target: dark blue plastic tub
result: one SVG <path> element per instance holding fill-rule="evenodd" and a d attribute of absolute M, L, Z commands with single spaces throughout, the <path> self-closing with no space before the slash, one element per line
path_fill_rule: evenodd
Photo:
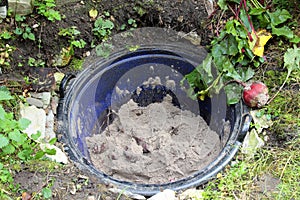
<path fill-rule="evenodd" d="M 105 183 L 110 183 L 121 189 L 135 193 L 150 196 L 164 189 L 183 190 L 192 187 L 198 186 L 208 181 L 227 165 L 235 155 L 249 126 L 250 119 L 244 115 L 247 111 L 242 103 L 231 106 L 226 106 L 226 95 L 222 92 L 210 99 L 208 98 L 204 101 L 195 101 L 190 99 L 186 93 L 187 83 L 180 85 L 183 76 L 189 73 L 202 62 L 206 54 L 202 48 L 189 48 L 176 44 L 155 44 L 151 45 L 140 45 L 136 51 L 132 52 L 125 48 L 112 52 L 107 58 L 97 57 L 92 62 L 88 62 L 88 66 L 73 79 L 66 91 L 65 84 L 62 88 L 62 96 L 59 108 L 59 129 L 63 134 L 63 138 L 71 158 L 75 162 L 82 168 L 88 170 Z M 174 182 L 168 182 L 161 184 L 139 184 L 115 179 L 103 173 L 94 167 L 89 158 L 89 152 L 86 146 L 85 138 L 93 133 L 103 130 L 103 124 L 107 118 L 107 114 L 111 109 L 116 110 L 131 98 L 143 106 L 153 102 L 161 101 L 166 94 L 172 95 L 174 104 L 182 109 L 191 111 L 202 116 L 210 127 L 218 133 L 224 145 L 222 150 L 217 158 L 207 166 L 196 173 Z M 143 85 L 143 82 L 150 77 L 159 77 L 160 81 L 154 88 Z M 225 121 L 229 121 L 230 125 L 229 130 L 225 130 Z M 137 87 L 141 88 L 142 92 L 136 93 Z"/>

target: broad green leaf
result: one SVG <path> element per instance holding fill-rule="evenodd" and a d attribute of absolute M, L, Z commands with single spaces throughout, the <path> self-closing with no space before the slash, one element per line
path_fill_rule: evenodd
<path fill-rule="evenodd" d="M 300 69 L 300 48 L 294 46 L 294 48 L 289 48 L 284 55 L 284 67 L 287 68 L 289 74 L 294 70 L 298 69 L 299 71 Z"/>
<path fill-rule="evenodd" d="M 202 64 L 201 64 L 196 68 L 199 73 L 199 75 L 201 78 L 201 79 L 205 84 L 207 87 L 214 79 L 214 78 L 212 74 L 212 56 L 210 55 L 208 55 L 204 60 Z"/>
<path fill-rule="evenodd" d="M 251 8 L 249 14 L 250 15 L 260 15 L 266 11 L 264 8 Z"/>
<path fill-rule="evenodd" d="M 272 27 L 272 33 L 275 35 L 280 36 L 284 36 L 290 39 L 292 39 L 294 36 L 293 32 L 289 27 L 285 26 L 281 27 L 282 28 L 277 28 L 273 26 Z"/>
<path fill-rule="evenodd" d="M 300 37 L 295 35 L 294 34 L 294 38 L 290 40 L 290 42 L 295 43 L 296 43 L 296 44 L 300 42 Z"/>
<path fill-rule="evenodd" d="M 22 118 L 18 120 L 18 126 L 20 130 L 24 130 L 30 125 L 31 121 L 25 118 Z"/>
<path fill-rule="evenodd" d="M 51 155 L 55 155 L 56 153 L 56 149 L 52 148 L 54 149 L 50 149 L 46 148 L 45 151 L 46 154 Z"/>
<path fill-rule="evenodd" d="M 219 7 L 223 10 L 227 10 L 228 8 L 226 1 L 227 0 L 218 0 L 217 4 L 218 4 Z"/>
<path fill-rule="evenodd" d="M 9 139 L 11 139 L 11 140 L 16 142 L 18 146 L 23 144 L 26 140 L 27 138 L 25 134 L 22 134 L 19 130 L 15 130 L 11 132 L 8 135 Z"/>
<path fill-rule="evenodd" d="M 3 153 L 7 155 L 9 154 L 13 154 L 15 152 L 15 148 L 12 144 L 8 144 L 8 145 L 2 148 Z"/>
<path fill-rule="evenodd" d="M 13 99 L 13 98 L 10 93 L 9 91 L 0 90 L 0 101 L 6 100 L 10 100 Z"/>
<path fill-rule="evenodd" d="M 37 159 L 41 159 L 45 154 L 45 152 L 41 150 L 36 153 L 34 158 Z"/>
<path fill-rule="evenodd" d="M 33 150 L 28 148 L 25 149 L 21 151 L 17 154 L 20 159 L 23 160 L 28 160 L 31 156 L 33 152 Z"/>
<path fill-rule="evenodd" d="M 40 138 L 41 134 L 41 132 L 39 131 L 35 134 L 31 134 L 31 138 L 36 141 Z"/>
<path fill-rule="evenodd" d="M 244 82 L 248 81 L 249 80 L 253 77 L 255 73 L 253 69 L 250 67 L 246 68 L 240 68 L 237 70 L 238 72 L 241 76 L 241 80 Z"/>
<path fill-rule="evenodd" d="M 232 105 L 230 104 L 235 104 L 239 102 L 241 98 L 242 94 L 242 92 L 243 88 L 237 84 L 235 83 L 231 83 L 233 84 L 229 84 L 224 87 L 226 93 L 227 99 L 227 104 Z"/>
<path fill-rule="evenodd" d="M 285 9 L 279 10 L 281 9 L 276 9 L 276 11 L 271 13 L 272 12 L 268 12 L 268 14 L 271 20 L 271 24 L 274 26 L 276 26 L 285 22 L 286 21 L 291 18 L 291 17 L 290 13 L 286 10 Z"/>
<path fill-rule="evenodd" d="M 9 139 L 7 137 L 2 134 L 0 134 L 0 149 L 8 145 L 9 143 Z"/>
<path fill-rule="evenodd" d="M 5 118 L 5 116 L 6 112 L 2 106 L 1 104 L 0 107 L 0 120 Z M 0 125 L 0 127 L 1 127 L 1 126 Z"/>
<path fill-rule="evenodd" d="M 50 188 L 46 187 L 47 188 L 43 188 L 42 191 L 43 198 L 48 199 L 50 199 L 52 196 L 52 190 Z"/>
<path fill-rule="evenodd" d="M 57 139 L 58 138 L 52 138 L 48 143 L 52 145 L 54 145 L 56 143 Z"/>

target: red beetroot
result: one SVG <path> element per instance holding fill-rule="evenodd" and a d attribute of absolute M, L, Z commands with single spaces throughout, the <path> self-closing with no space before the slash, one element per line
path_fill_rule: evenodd
<path fill-rule="evenodd" d="M 268 101 L 269 97 L 268 93 L 268 89 L 266 85 L 264 83 L 258 82 L 255 82 L 251 83 L 247 83 L 244 85 L 243 98 L 245 104 L 250 107 L 255 108 L 260 108 L 265 105 Z"/>

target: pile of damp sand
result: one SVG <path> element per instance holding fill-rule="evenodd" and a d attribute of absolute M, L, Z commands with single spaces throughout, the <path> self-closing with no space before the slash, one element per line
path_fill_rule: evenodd
<path fill-rule="evenodd" d="M 200 170 L 206 166 L 217 157 L 221 149 L 221 143 L 218 134 L 210 129 L 202 117 L 186 110 L 182 110 L 172 104 L 172 99 L 168 94 L 161 103 L 154 103 L 150 104 L 146 107 L 141 107 L 132 100 L 123 105 L 115 115 L 117 116 L 114 120 L 101 134 L 97 134 L 86 138 L 86 142 L 89 149 L 91 161 L 96 168 L 104 173 L 117 179 L 138 183 L 153 184 L 165 183 L 178 180 Z"/>

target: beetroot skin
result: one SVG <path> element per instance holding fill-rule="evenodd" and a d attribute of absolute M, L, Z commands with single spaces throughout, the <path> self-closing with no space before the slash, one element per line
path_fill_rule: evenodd
<path fill-rule="evenodd" d="M 264 83 L 258 82 L 254 82 L 252 83 L 246 84 L 245 88 L 244 86 L 243 97 L 244 103 L 248 106 L 252 108 L 260 108 L 265 105 L 268 101 L 269 97 L 268 93 L 268 89 L 266 85 Z"/>

